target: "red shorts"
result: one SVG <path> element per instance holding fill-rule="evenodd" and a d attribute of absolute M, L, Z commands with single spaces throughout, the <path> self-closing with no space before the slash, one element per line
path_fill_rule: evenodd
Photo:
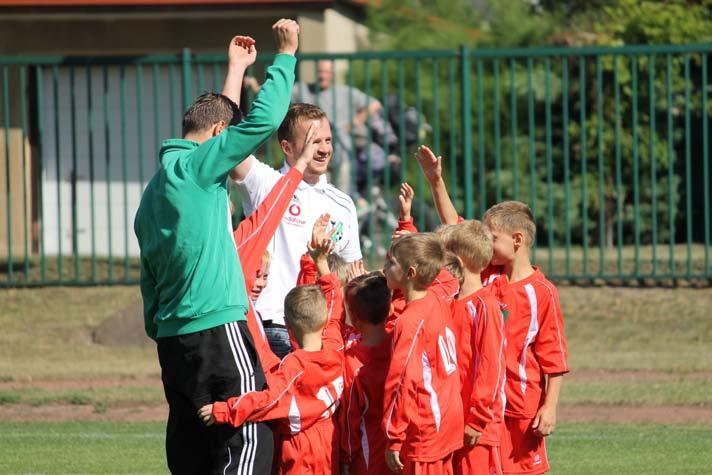
<path fill-rule="evenodd" d="M 503 475 L 502 468 L 502 463 L 500 451 L 500 447 L 485 445 L 476 445 L 473 447 L 464 447 L 456 452 L 453 457 L 453 463 L 455 472 L 459 474 L 478 475 Z"/>
<path fill-rule="evenodd" d="M 289 435 L 274 433 L 274 447 L 273 474 L 282 475 L 290 474 L 311 475 L 331 475 L 339 472 L 338 453 L 338 437 L 333 420 L 329 419 L 325 421 L 320 421 L 306 429 L 294 435 Z"/>
<path fill-rule="evenodd" d="M 406 460 L 401 460 L 404 466 L 402 474 L 405 475 L 453 475 L 453 453 L 444 458 L 431 462 L 425 462 Z"/>
<path fill-rule="evenodd" d="M 546 473 L 549 469 L 544 437 L 536 436 L 531 428 L 533 419 L 519 419 L 504 417 L 505 428 L 502 434 L 500 449 L 502 458 L 503 474 L 525 474 L 532 475 Z"/>

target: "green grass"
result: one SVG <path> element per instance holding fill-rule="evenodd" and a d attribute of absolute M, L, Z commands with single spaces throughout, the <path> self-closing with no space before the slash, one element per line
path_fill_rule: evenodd
<path fill-rule="evenodd" d="M 0 472 L 7 475 L 24 473 L 81 474 L 157 474 L 166 472 L 163 447 L 164 427 L 162 423 L 120 423 L 93 422 L 89 423 L 0 423 Z M 637 475 L 643 473 L 692 474 L 708 473 L 712 462 L 712 426 L 694 427 L 647 425 L 561 424 L 556 433 L 548 442 L 548 451 L 553 474 L 596 474 Z"/>
<path fill-rule="evenodd" d="M 562 402 L 569 405 L 578 404 L 660 406 L 692 406 L 708 407 L 712 406 L 712 400 L 709 396 L 712 392 L 712 378 L 701 379 L 682 376 L 670 378 L 638 378 L 634 375 L 627 381 L 613 381 L 603 378 L 596 381 L 577 381 L 573 375 L 565 383 L 565 388 L 561 398 Z"/>
<path fill-rule="evenodd" d="M 614 474 L 618 475 L 659 474 L 696 474 L 709 473 L 712 462 L 712 426 L 689 427 L 656 425 L 562 424 L 548 443 L 548 453 L 552 467 L 551 474 Z"/>
<path fill-rule="evenodd" d="M 164 402 L 164 395 L 160 385 L 153 387 L 125 387 L 94 389 L 50 390 L 42 388 L 34 388 L 30 391 L 23 389 L 0 390 L 0 404 L 25 404 L 35 406 L 50 404 L 99 405 L 106 407 L 131 404 L 156 405 Z"/>

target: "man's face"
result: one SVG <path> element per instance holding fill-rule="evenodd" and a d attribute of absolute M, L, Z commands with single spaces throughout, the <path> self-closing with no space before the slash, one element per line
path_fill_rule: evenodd
<path fill-rule="evenodd" d="M 331 128 L 328 120 L 322 119 L 319 124 L 319 131 L 313 142 L 316 146 L 313 158 L 306 170 L 304 176 L 318 177 L 326 173 L 333 153 L 332 138 Z M 303 149 L 307 131 L 312 121 L 305 120 L 299 122 L 295 135 L 290 142 L 292 152 L 292 156 L 287 156 L 288 163 L 293 166 L 297 159 L 301 154 Z"/>
<path fill-rule="evenodd" d="M 331 61 L 325 61 L 323 60 L 318 62 L 318 81 L 320 90 L 325 90 L 331 87 L 333 79 L 333 65 Z"/>

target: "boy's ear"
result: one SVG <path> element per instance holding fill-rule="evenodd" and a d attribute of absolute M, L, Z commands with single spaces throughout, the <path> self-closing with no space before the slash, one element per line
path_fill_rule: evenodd
<path fill-rule="evenodd" d="M 514 231 L 512 235 L 513 243 L 515 247 L 515 251 L 521 247 L 525 244 L 525 240 L 524 233 L 520 231 Z"/>
<path fill-rule="evenodd" d="M 280 145 L 282 150 L 285 155 L 291 155 L 292 153 L 292 147 L 290 143 L 286 140 L 281 140 Z"/>
<path fill-rule="evenodd" d="M 417 268 L 413 266 L 411 266 L 407 269 L 406 274 L 406 275 L 409 280 L 413 280 L 417 275 Z"/>
<path fill-rule="evenodd" d="M 464 261 L 463 260 L 460 256 L 456 255 L 455 254 L 456 259 L 459 263 L 462 268 L 465 269 Z"/>

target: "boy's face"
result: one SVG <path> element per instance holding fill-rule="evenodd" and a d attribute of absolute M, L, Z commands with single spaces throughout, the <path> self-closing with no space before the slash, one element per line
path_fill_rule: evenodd
<path fill-rule="evenodd" d="M 491 227 L 490 228 L 493 240 L 493 255 L 491 263 L 493 265 L 505 265 L 514 260 L 515 252 L 515 240 L 513 234 L 497 230 Z"/>
<path fill-rule="evenodd" d="M 262 267 L 257 271 L 255 280 L 253 285 L 250 291 L 250 297 L 252 301 L 256 301 L 267 284 L 268 282 L 269 270 L 270 264 L 263 259 L 262 263 Z"/>
<path fill-rule="evenodd" d="M 405 282 L 405 273 L 398 262 L 395 259 L 393 255 L 389 252 L 386 256 L 386 258 L 383 271 L 387 282 L 388 288 L 392 290 L 397 289 L 403 289 Z"/>

